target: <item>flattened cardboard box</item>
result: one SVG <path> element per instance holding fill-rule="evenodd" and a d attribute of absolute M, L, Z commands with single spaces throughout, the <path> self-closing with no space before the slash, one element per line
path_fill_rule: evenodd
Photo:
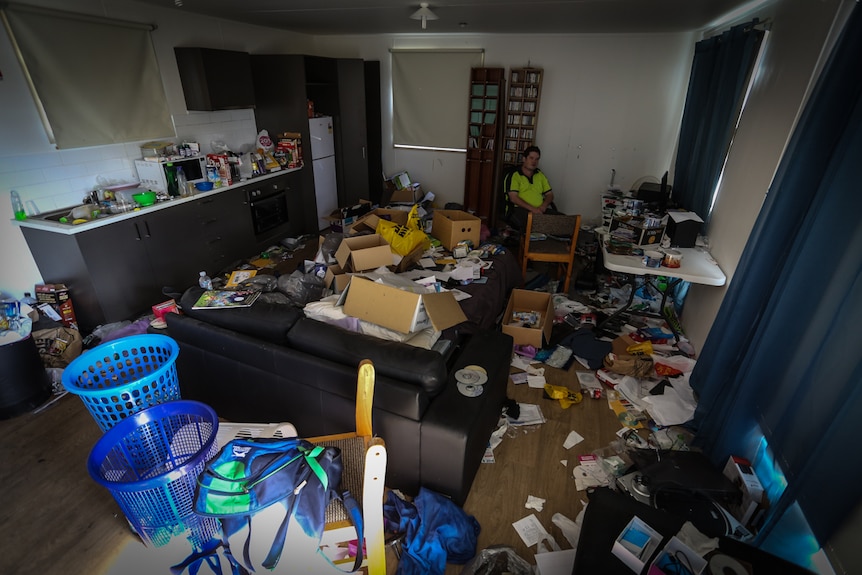
<path fill-rule="evenodd" d="M 475 248 L 479 245 L 481 226 L 481 219 L 469 213 L 459 210 L 434 210 L 431 235 L 438 239 L 446 249 L 451 251 L 454 246 L 462 240 L 471 240 Z"/>
<path fill-rule="evenodd" d="M 359 218 L 350 228 L 350 234 L 353 235 L 364 232 L 376 233 L 378 223 L 382 220 L 386 220 L 394 222 L 399 225 L 406 225 L 409 217 L 409 212 L 402 210 L 383 208 L 376 208 L 369 213 Z"/>
<path fill-rule="evenodd" d="M 348 315 L 404 333 L 412 333 L 432 326 L 439 331 L 466 321 L 466 317 L 452 294 L 448 292 L 421 294 L 411 292 L 371 281 L 360 276 L 353 276 L 348 287 L 344 304 L 344 312 Z"/>
<path fill-rule="evenodd" d="M 393 265 L 393 256 L 390 245 L 378 234 L 368 235 L 344 238 L 336 251 L 335 256 L 339 266 L 346 272 L 357 272 L 370 270 L 383 266 Z"/>
<path fill-rule="evenodd" d="M 513 289 L 504 316 L 503 324 L 501 328 L 502 332 L 512 336 L 516 345 L 531 345 L 538 349 L 542 348 L 545 342 L 550 341 L 554 317 L 553 302 L 550 293 L 518 289 Z M 528 312 L 533 311 L 540 314 L 541 328 L 534 328 L 510 324 L 514 312 Z"/>

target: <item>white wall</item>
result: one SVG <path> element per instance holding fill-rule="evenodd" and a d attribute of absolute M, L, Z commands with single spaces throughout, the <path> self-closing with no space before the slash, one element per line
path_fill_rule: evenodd
<path fill-rule="evenodd" d="M 628 35 L 414 35 L 318 37 L 317 52 L 325 55 L 358 57 L 380 61 L 383 102 L 383 168 L 387 175 L 405 170 L 427 190 L 434 191 L 441 205 L 449 201 L 463 203 L 465 154 L 393 149 L 391 133 L 390 48 L 484 48 L 486 66 L 509 68 L 529 65 L 544 68 L 544 74 L 536 140 L 542 151 L 541 167 L 552 182 L 558 207 L 570 213 L 580 213 L 586 218 L 599 218 L 600 195 L 608 186 L 612 169 L 616 169 L 615 183 L 625 187 L 646 174 L 658 178 L 671 167 L 695 38 L 692 34 Z M 465 95 L 468 79 L 464 79 Z"/>
<path fill-rule="evenodd" d="M 27 206 L 31 201 L 41 212 L 76 204 L 97 185 L 98 177 L 119 181 L 137 181 L 134 160 L 140 158 L 139 142 L 57 151 L 48 141 L 5 30 L 0 26 L 0 68 L 3 74 L 0 93 L 0 239 L 0 291 L 18 298 L 43 280 L 19 228 L 11 222 L 12 214 L 9 191 L 17 190 Z M 197 46 L 265 53 L 302 52 L 310 50 L 312 37 L 183 13 L 122 0 L 106 3 L 99 0 L 42 0 L 23 3 L 125 20 L 158 24 L 152 37 L 176 134 L 164 134 L 164 138 L 178 141 L 185 138 L 201 142 L 206 152 L 212 140 L 220 140 L 235 148 L 254 142 L 257 130 L 252 109 L 212 112 L 187 112 L 173 50 L 174 46 Z"/>

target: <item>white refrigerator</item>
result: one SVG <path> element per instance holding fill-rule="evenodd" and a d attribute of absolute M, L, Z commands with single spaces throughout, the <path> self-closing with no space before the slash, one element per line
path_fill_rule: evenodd
<path fill-rule="evenodd" d="M 323 116 L 309 119 L 309 127 L 311 143 L 311 154 L 318 218 L 319 218 L 318 229 L 323 230 L 330 224 L 325 218 L 338 208 L 336 172 L 333 126 L 332 117 Z"/>

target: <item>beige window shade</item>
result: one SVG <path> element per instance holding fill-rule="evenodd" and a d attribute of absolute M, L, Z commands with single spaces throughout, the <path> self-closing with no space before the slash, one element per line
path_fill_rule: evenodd
<path fill-rule="evenodd" d="M 392 65 L 393 131 L 393 142 L 396 146 L 427 147 L 465 150 L 466 144 L 469 101 L 470 68 L 482 66 L 484 57 L 483 50 L 459 50 L 445 51 L 423 50 L 393 50 L 391 51 Z"/>
<path fill-rule="evenodd" d="M 75 148 L 141 140 L 174 135 L 174 130 L 150 36 L 150 26 L 122 22 L 63 12 L 11 4 L 3 10 L 4 21 L 41 113 L 50 139 L 59 148 Z"/>

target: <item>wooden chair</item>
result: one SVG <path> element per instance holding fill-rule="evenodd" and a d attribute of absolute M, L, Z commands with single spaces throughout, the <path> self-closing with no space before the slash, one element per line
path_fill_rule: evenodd
<path fill-rule="evenodd" d="M 561 270 L 565 275 L 562 293 L 568 293 L 572 272 L 572 266 L 575 254 L 581 219 L 581 215 L 535 214 L 529 211 L 525 230 L 521 244 L 521 257 L 522 273 L 525 277 L 529 261 L 536 261 L 554 263 L 558 264 L 558 274 Z M 533 234 L 544 236 L 544 239 L 530 239 Z"/>
<path fill-rule="evenodd" d="M 374 367 L 370 360 L 363 360 L 358 367 L 356 406 L 356 431 L 324 436 L 304 438 L 315 444 L 339 447 L 342 452 L 342 486 L 349 490 L 361 507 L 364 525 L 365 553 L 362 568 L 369 575 L 386 575 L 383 517 L 384 487 L 387 456 L 384 441 L 373 436 L 372 423 L 372 411 L 375 377 Z M 356 532 L 348 512 L 339 501 L 332 501 L 327 508 L 325 528 L 320 548 L 340 569 L 347 570 L 354 565 L 355 559 L 347 553 L 350 542 L 356 539 Z M 293 540 L 290 534 L 299 532 L 300 527 L 291 525 L 282 558 L 273 572 L 286 574 L 307 573 L 317 574 L 327 572 L 340 573 L 330 565 L 328 572 L 326 562 L 317 555 L 317 550 L 308 548 L 308 539 L 303 537 Z M 275 437 L 284 438 L 296 436 L 298 431 L 289 423 L 274 424 L 230 423 L 222 422 L 219 428 L 219 446 L 236 437 Z M 272 529 L 276 529 L 281 519 L 277 515 L 271 525 Z M 261 541 L 268 551 L 269 540 L 262 536 Z"/>
<path fill-rule="evenodd" d="M 312 443 L 338 447 L 342 450 L 343 470 L 342 483 L 354 496 L 361 506 L 364 524 L 365 554 L 363 565 L 369 575 L 386 575 L 383 515 L 384 487 L 387 456 L 384 442 L 381 438 L 373 436 L 372 421 L 372 411 L 375 377 L 374 367 L 370 360 L 363 360 L 358 367 L 356 407 L 356 432 L 308 438 Z M 325 552 L 337 548 L 344 549 L 349 541 L 355 539 L 355 530 L 343 505 L 334 501 L 326 510 L 326 526 L 321 545 Z M 354 557 L 346 557 L 335 562 L 344 567 L 352 566 Z"/>

